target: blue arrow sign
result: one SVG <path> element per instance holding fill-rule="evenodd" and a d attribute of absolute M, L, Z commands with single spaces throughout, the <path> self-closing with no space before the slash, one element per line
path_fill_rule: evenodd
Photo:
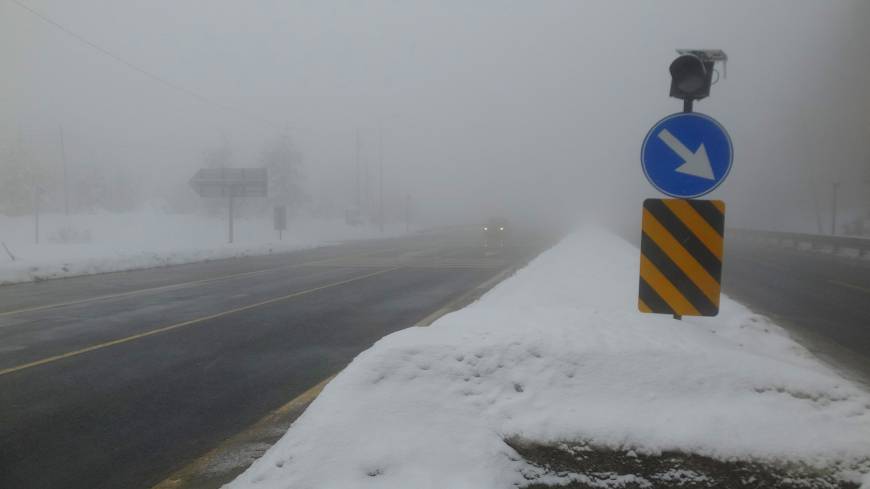
<path fill-rule="evenodd" d="M 730 172 L 733 158 L 733 150 L 730 138 L 724 128 L 713 118 L 699 113 L 679 113 L 668 116 L 654 125 L 644 139 L 641 152 L 641 162 L 645 176 L 656 189 L 670 196 L 678 198 L 695 198 L 706 194 L 718 187 Z"/>

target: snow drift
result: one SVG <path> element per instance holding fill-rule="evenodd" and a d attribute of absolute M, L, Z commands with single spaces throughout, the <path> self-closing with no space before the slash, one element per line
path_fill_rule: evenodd
<path fill-rule="evenodd" d="M 91 274 L 156 267 L 219 259 L 293 251 L 345 240 L 373 238 L 385 236 L 371 227 L 352 227 L 337 219 L 296 218 L 289 223 L 289 228 L 280 241 L 271 219 L 237 218 L 235 222 L 235 243 L 227 244 L 226 218 L 186 214 L 167 214 L 160 212 L 140 212 L 123 214 L 102 213 L 67 216 L 52 214 L 42 216 L 40 244 L 34 244 L 34 225 L 31 217 L 9 217 L 0 215 L 0 239 L 8 248 L 12 256 L 0 247 L 0 284 L 4 284 Z M 392 229 L 385 235 L 398 235 L 398 230 Z"/>
<path fill-rule="evenodd" d="M 670 449 L 725 459 L 789 460 L 816 466 L 842 463 L 865 472 L 870 454 L 870 396 L 816 360 L 775 325 L 724 296 L 719 317 L 675 319 L 636 312 L 638 250 L 606 232 L 587 230 L 569 237 L 469 307 L 446 316 L 428 328 L 412 328 L 392 334 L 356 358 L 325 390 L 276 445 L 228 487 L 241 488 L 500 488 L 528 484 L 529 466 L 504 440 L 514 437 L 543 442 L 580 440 L 596 446 L 654 454 Z"/>

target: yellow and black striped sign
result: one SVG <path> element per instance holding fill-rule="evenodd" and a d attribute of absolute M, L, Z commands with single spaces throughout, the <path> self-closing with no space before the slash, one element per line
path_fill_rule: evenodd
<path fill-rule="evenodd" d="M 646 199 L 643 205 L 639 298 L 638 305 L 640 312 L 670 314 L 680 316 L 716 316 L 719 308 L 723 245 L 725 204 L 718 200 Z"/>

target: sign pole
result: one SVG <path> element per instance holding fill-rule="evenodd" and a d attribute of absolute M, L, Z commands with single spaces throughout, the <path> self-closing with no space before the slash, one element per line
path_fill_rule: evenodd
<path fill-rule="evenodd" d="M 287 215 L 286 206 L 274 206 L 273 219 L 273 228 L 279 232 L 279 241 L 283 240 L 283 232 L 287 227 Z"/>
<path fill-rule="evenodd" d="M 670 96 L 683 100 L 683 112 L 665 117 L 653 126 L 644 139 L 641 150 L 641 163 L 644 174 L 653 186 L 672 199 L 645 199 L 643 207 L 640 278 L 638 308 L 641 312 L 673 315 L 674 320 L 681 320 L 683 316 L 715 316 L 719 310 L 724 229 L 725 203 L 718 200 L 701 200 L 697 199 L 716 189 L 728 175 L 733 159 L 731 140 L 724 128 L 711 117 L 693 111 L 694 101 L 709 97 L 716 62 L 726 63 L 728 57 L 722 50 L 677 50 L 680 56 L 668 67 L 671 75 Z"/>
<path fill-rule="evenodd" d="M 684 103 L 683 112 L 686 113 L 692 113 L 693 111 L 693 104 L 694 100 L 690 98 L 686 98 L 688 99 L 684 99 Z M 682 320 L 682 316 L 678 314 L 674 314 L 673 317 L 676 320 Z"/>
<path fill-rule="evenodd" d="M 268 172 L 266 168 L 218 168 L 210 169 L 199 169 L 188 184 L 202 197 L 227 199 L 227 240 L 231 245 L 234 241 L 234 214 L 235 198 L 268 197 Z"/>

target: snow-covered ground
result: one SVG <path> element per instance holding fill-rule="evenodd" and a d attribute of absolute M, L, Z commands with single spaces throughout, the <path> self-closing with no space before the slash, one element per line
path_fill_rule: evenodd
<path fill-rule="evenodd" d="M 0 240 L 8 249 L 8 253 L 0 245 L 0 284 L 170 265 L 215 259 L 298 250 L 346 240 L 372 238 L 384 236 L 371 227 L 354 227 L 346 225 L 343 220 L 329 220 L 302 218 L 291 220 L 280 242 L 271 219 L 235 219 L 235 244 L 227 244 L 226 218 L 149 212 L 118 214 L 105 213 L 67 216 L 52 214 L 40 216 L 40 244 L 35 244 L 33 219 L 29 217 L 9 217 L 0 215 Z M 399 230 L 390 230 L 387 234 L 396 235 Z"/>
<path fill-rule="evenodd" d="M 870 488 L 870 395 L 821 364 L 777 326 L 724 296 L 718 318 L 674 318 L 637 313 L 638 251 L 634 246 L 604 231 L 588 230 L 572 235 L 467 308 L 447 315 L 428 328 L 412 328 L 387 336 L 357 358 L 332 382 L 279 442 L 228 487 L 233 489 L 426 488 L 502 488 L 525 485 L 541 471 L 530 466 L 504 440 L 518 438 L 540 442 L 580 441 L 596 447 L 650 454 L 676 450 L 727 460 L 792 461 L 816 467 L 842 462 L 840 468 Z M 549 473 L 539 481 L 560 481 Z"/>

